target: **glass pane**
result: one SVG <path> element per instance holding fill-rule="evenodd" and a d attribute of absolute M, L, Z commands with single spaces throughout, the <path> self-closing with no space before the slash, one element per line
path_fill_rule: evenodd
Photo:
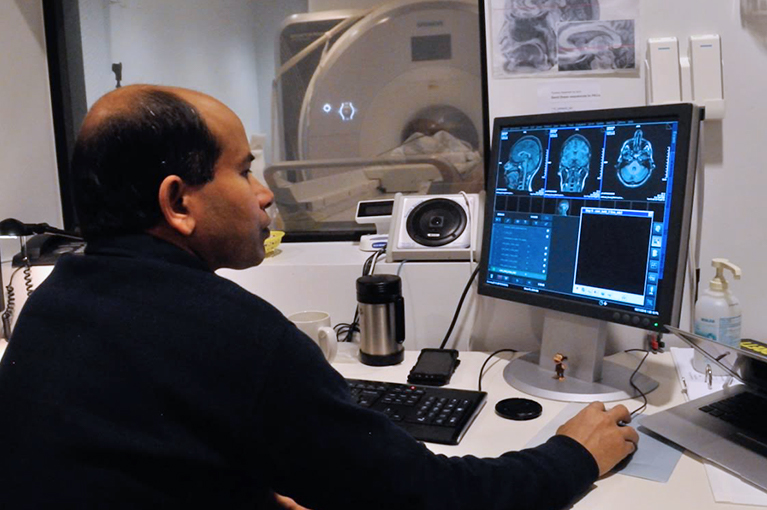
<path fill-rule="evenodd" d="M 275 2 L 244 0 L 166 0 L 159 2 L 152 0 L 79 0 L 88 105 L 116 85 L 115 64 L 121 64 L 121 83 L 152 83 L 183 86 L 203 91 L 225 102 L 241 117 L 257 157 L 254 169 L 276 194 L 276 226 L 292 233 L 336 234 L 371 231 L 372 225 L 358 225 L 353 218 L 359 200 L 393 197 L 395 193 L 437 194 L 480 191 L 483 187 L 481 83 L 478 8 L 477 3 L 457 0 L 431 1 L 294 0 Z"/>

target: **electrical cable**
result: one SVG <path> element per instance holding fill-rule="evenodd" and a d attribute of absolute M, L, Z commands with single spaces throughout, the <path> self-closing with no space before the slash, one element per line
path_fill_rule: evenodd
<path fill-rule="evenodd" d="M 623 351 L 627 353 L 636 352 L 643 352 L 646 354 L 639 363 L 629 378 L 629 382 L 632 388 L 639 393 L 644 403 L 638 408 L 629 413 L 632 418 L 641 414 L 642 414 L 647 407 L 648 401 L 646 394 L 638 387 L 634 384 L 634 378 L 647 358 L 651 351 L 643 349 L 630 349 Z"/>
<path fill-rule="evenodd" d="M 34 291 L 30 262 L 28 255 L 26 240 L 26 236 L 20 236 L 19 239 L 20 244 L 21 252 L 23 256 L 23 276 L 27 297 L 31 296 L 32 292 Z"/>
<path fill-rule="evenodd" d="M 500 349 L 495 351 L 488 356 L 482 365 L 479 373 L 478 382 L 478 391 L 482 391 L 481 381 L 484 374 L 484 370 L 488 362 L 495 356 L 500 353 L 505 352 L 512 352 L 514 353 L 519 352 L 513 349 L 508 348 L 504 349 Z"/>
<path fill-rule="evenodd" d="M 451 335 L 456 323 L 466 296 L 479 270 L 480 266 L 477 266 L 475 270 L 472 273 L 463 291 L 459 301 L 455 312 L 450 325 L 444 338 L 439 348 L 444 349 L 450 336 Z"/>
<path fill-rule="evenodd" d="M 15 291 L 13 287 L 13 280 L 15 276 L 22 268 L 17 268 L 11 274 L 8 285 L 6 286 L 7 298 L 6 308 L 2 315 L 2 323 L 3 333 L 6 339 L 9 340 L 11 333 L 11 324 L 14 313 L 15 305 Z"/>
<path fill-rule="evenodd" d="M 23 276 L 27 297 L 31 296 L 31 295 L 34 290 L 32 277 L 31 273 L 31 269 L 28 260 L 23 267 Z"/>
<path fill-rule="evenodd" d="M 632 418 L 642 413 L 647 408 L 648 402 L 646 394 L 638 387 L 634 384 L 634 378 L 649 355 L 651 351 L 643 349 L 630 349 L 623 352 L 629 353 L 632 352 L 642 352 L 646 354 L 639 363 L 629 378 L 629 382 L 633 389 L 638 392 L 643 400 L 643 404 L 638 408 L 629 413 Z M 502 352 L 512 352 L 516 353 L 517 351 L 513 349 L 499 349 L 488 356 L 481 367 L 478 379 L 478 391 L 482 391 L 481 381 L 484 374 L 484 370 L 487 364 L 493 357 Z"/>
<path fill-rule="evenodd" d="M 363 265 L 362 276 L 371 275 L 373 274 L 377 260 L 383 255 L 385 254 L 385 250 L 381 249 L 372 254 L 368 257 Z"/>
<path fill-rule="evenodd" d="M 472 271 L 472 266 L 474 265 L 474 261 L 473 257 L 474 251 L 473 243 L 476 236 L 474 231 L 476 227 L 475 226 L 472 216 L 472 210 L 470 201 L 468 195 L 464 191 L 460 191 L 460 193 L 463 198 L 466 205 L 469 228 L 470 241 L 469 242 L 469 268 L 470 274 Z"/>
<path fill-rule="evenodd" d="M 694 228 L 691 224 L 688 246 L 688 283 L 690 296 L 690 323 L 694 325 L 695 309 L 695 305 L 698 295 L 700 276 L 700 258 L 705 190 L 705 166 L 703 162 L 704 128 L 705 123 L 701 121 L 696 160 L 696 172 L 694 186 L 695 194 L 694 209 Z"/>

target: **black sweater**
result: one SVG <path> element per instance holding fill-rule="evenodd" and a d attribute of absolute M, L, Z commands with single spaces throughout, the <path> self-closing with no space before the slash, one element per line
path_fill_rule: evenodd
<path fill-rule="evenodd" d="M 345 380 L 324 360 L 319 349 L 270 304 L 207 269 L 199 259 L 151 236 L 130 236 L 91 243 L 85 256 L 66 256 L 27 301 L 0 366 L 0 508 L 200 508 L 271 508 L 271 490 L 288 495 L 312 509 L 461 509 L 560 508 L 585 491 L 598 475 L 595 460 L 578 442 L 558 435 L 542 446 L 493 459 L 451 458 L 434 454 L 376 412 L 360 408 L 351 401 Z"/>

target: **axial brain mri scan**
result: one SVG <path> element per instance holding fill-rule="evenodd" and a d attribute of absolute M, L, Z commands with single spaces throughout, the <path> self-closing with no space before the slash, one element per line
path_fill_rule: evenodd
<path fill-rule="evenodd" d="M 643 133 L 640 129 L 636 129 L 633 137 L 625 141 L 622 145 L 619 158 L 616 165 L 618 180 L 625 186 L 631 188 L 639 187 L 646 183 L 650 177 L 655 166 L 653 159 L 653 152 L 652 145 L 648 140 L 643 137 Z"/>

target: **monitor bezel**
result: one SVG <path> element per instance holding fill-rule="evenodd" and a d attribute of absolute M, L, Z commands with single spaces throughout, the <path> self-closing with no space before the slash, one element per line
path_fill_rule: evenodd
<path fill-rule="evenodd" d="M 630 326 L 663 333 L 666 324 L 675 326 L 679 324 L 686 261 L 687 256 L 697 158 L 697 142 L 699 123 L 702 117 L 701 109 L 695 105 L 687 103 L 672 104 L 538 114 L 495 118 L 493 124 L 491 156 L 486 162 L 486 192 L 484 225 L 478 287 L 478 294 Z M 500 287 L 487 283 L 490 234 L 492 229 L 496 194 L 496 178 L 500 133 L 502 128 L 550 125 L 563 125 L 588 122 L 636 121 L 640 122 L 653 119 L 678 121 L 677 147 L 673 175 L 673 190 L 684 190 L 684 200 L 672 200 L 668 225 L 668 243 L 662 281 L 674 283 L 662 285 L 659 289 L 657 310 L 660 315 L 653 315 L 585 302 L 549 294 L 534 293 L 513 287 Z"/>

